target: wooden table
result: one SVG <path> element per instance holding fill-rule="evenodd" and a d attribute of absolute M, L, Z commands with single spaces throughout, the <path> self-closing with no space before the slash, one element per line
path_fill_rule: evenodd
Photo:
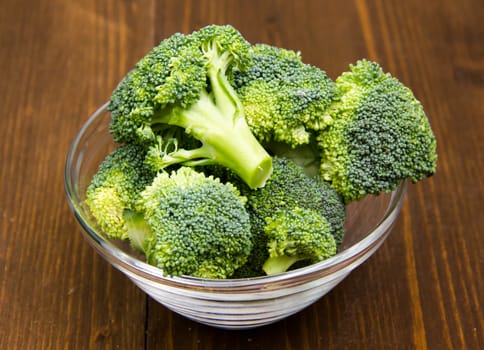
<path fill-rule="evenodd" d="M 0 0 L 0 349 L 367 349 L 484 349 L 483 297 L 484 293 L 483 273 L 484 241 L 483 209 L 484 25 L 484 3 L 479 0 L 332 1 L 310 0 L 284 1 L 204 1 Z M 264 42 L 301 51 L 306 61 L 324 68 L 333 79 L 362 56 L 373 59 L 411 88 L 424 105 L 439 143 L 439 166 L 437 175 L 411 187 L 394 230 L 379 251 L 324 298 L 298 314 L 272 325 L 248 331 L 226 331 L 200 325 L 175 314 L 151 300 L 125 277 L 97 255 L 81 236 L 80 229 L 67 205 L 63 184 L 64 159 L 70 142 L 89 114 L 109 98 L 111 91 L 134 63 L 159 41 L 177 31 L 188 32 L 210 23 L 232 23 L 250 42 Z"/>

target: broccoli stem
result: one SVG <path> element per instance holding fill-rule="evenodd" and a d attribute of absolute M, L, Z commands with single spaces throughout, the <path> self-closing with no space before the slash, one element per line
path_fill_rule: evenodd
<path fill-rule="evenodd" d="M 229 64 L 230 60 L 226 51 L 224 55 L 212 55 L 212 57 L 207 74 L 210 80 L 212 93 L 214 101 L 225 116 L 231 116 L 234 120 L 241 118 L 245 119 L 242 113 L 243 109 L 243 106 L 236 92 L 227 79 L 226 72 L 226 66 Z M 214 57 L 219 58 L 214 61 Z"/>
<path fill-rule="evenodd" d="M 279 256 L 269 257 L 265 262 L 263 266 L 263 270 L 267 275 L 271 275 L 285 272 L 295 263 L 301 259 L 296 256 L 290 256 L 283 255 Z"/>
<path fill-rule="evenodd" d="M 186 165 L 198 164 L 217 163 L 227 167 L 236 172 L 246 184 L 252 188 L 262 187 L 272 172 L 272 159 L 254 136 L 249 128 L 241 111 L 233 105 L 233 97 L 219 92 L 220 96 L 227 96 L 216 101 L 205 90 L 201 95 L 199 100 L 188 108 L 184 108 L 176 106 L 170 109 L 167 113 L 163 113 L 155 119 L 154 123 L 164 123 L 182 127 L 188 133 L 202 142 L 202 146 L 194 150 L 182 150 L 171 153 L 169 157 L 186 157 Z M 225 115 L 229 110 L 233 111 L 231 115 Z"/>
<path fill-rule="evenodd" d="M 144 218 L 144 214 L 129 210 L 125 210 L 123 215 L 124 215 L 126 222 L 128 238 L 129 238 L 131 246 L 135 249 L 140 251 L 144 253 L 146 250 L 146 243 L 149 238 L 153 235 L 151 228 Z"/>

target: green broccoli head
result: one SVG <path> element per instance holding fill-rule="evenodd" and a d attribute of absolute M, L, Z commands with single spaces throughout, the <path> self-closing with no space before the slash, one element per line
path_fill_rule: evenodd
<path fill-rule="evenodd" d="M 401 181 L 408 178 L 415 182 L 434 174 L 437 160 L 436 141 L 422 106 L 410 90 L 395 78 L 384 72 L 377 63 L 362 60 L 351 66 L 351 70 L 342 74 L 336 81 L 336 86 L 339 91 L 339 96 L 327 111 L 326 119 L 331 120 L 329 127 L 319 133 L 318 140 L 321 151 L 321 173 L 344 198 L 346 203 L 360 199 L 367 194 L 375 194 L 394 190 Z"/>
<path fill-rule="evenodd" d="M 274 211 L 286 208 L 292 210 L 295 208 L 312 209 L 319 213 L 329 221 L 331 228 L 331 232 L 336 239 L 337 245 L 341 243 L 344 232 L 343 226 L 346 218 L 346 210 L 341 196 L 323 180 L 319 176 L 311 177 L 307 176 L 302 168 L 289 159 L 285 158 L 275 157 L 273 160 L 274 170 L 265 187 L 244 193 L 248 199 L 247 206 L 249 211 L 253 217 L 252 221 L 255 229 L 263 229 L 266 224 L 266 220 L 273 215 Z"/>
<path fill-rule="evenodd" d="M 251 223 L 253 248 L 247 263 L 235 273 L 239 277 L 253 277 L 263 274 L 262 266 L 269 257 L 267 228 L 268 220 L 277 222 L 286 212 L 288 216 L 286 225 L 288 225 L 298 212 L 308 210 L 318 214 L 324 222 L 325 227 L 328 226 L 328 231 L 333 237 L 334 244 L 338 246 L 342 241 L 344 234 L 344 224 L 346 217 L 346 210 L 341 196 L 323 180 L 319 177 L 308 177 L 302 168 L 288 158 L 275 157 L 273 161 L 274 171 L 263 188 L 253 190 L 243 186 L 238 187 L 247 198 L 246 208 L 249 213 Z M 304 218 L 298 217 L 294 225 L 304 226 Z M 238 183 L 230 174 L 225 177 L 234 183 Z M 316 224 L 314 220 L 313 223 L 308 225 Z M 275 215 L 279 217 L 277 221 Z"/>
<path fill-rule="evenodd" d="M 129 144 L 117 148 L 106 157 L 99 167 L 86 191 L 86 202 L 89 207 L 92 214 L 95 218 L 103 231 L 108 237 L 112 238 L 127 239 L 129 229 L 139 219 L 130 212 L 138 210 L 137 204 L 139 193 L 154 179 L 155 173 L 144 162 L 144 158 L 146 151 L 143 147 L 138 145 Z"/>
<path fill-rule="evenodd" d="M 280 210 L 275 212 L 271 217 L 267 218 L 267 223 L 264 229 L 268 239 L 269 257 L 264 263 L 263 268 L 266 274 L 270 275 L 287 271 L 294 264 L 299 261 L 306 261 L 312 264 L 328 258 L 336 254 L 336 243 L 334 237 L 331 233 L 331 226 L 327 219 L 318 211 L 311 209 L 297 207 L 291 210 Z"/>
<path fill-rule="evenodd" d="M 334 84 L 321 69 L 303 62 L 299 53 L 293 51 L 264 44 L 256 44 L 249 49 L 249 57 L 252 63 L 247 70 L 240 72 L 236 70 L 235 79 L 235 87 L 241 98 L 248 124 L 254 133 L 262 142 L 277 141 L 286 143 L 293 147 L 309 143 L 311 130 L 318 130 L 325 126 L 325 120 L 321 117 L 326 109 L 330 104 L 334 95 Z"/>
<path fill-rule="evenodd" d="M 155 114 L 160 105 L 164 106 L 172 104 L 178 104 L 185 107 L 190 105 L 196 101 L 201 92 L 206 86 L 206 68 L 201 54 L 192 54 L 196 41 L 193 37 L 177 33 L 164 40 L 137 63 L 134 69 L 127 74 L 113 92 L 108 107 L 112 117 L 110 129 L 115 141 L 122 143 L 138 143 L 151 142 L 154 136 L 153 128 L 156 128 L 155 121 Z"/>
<path fill-rule="evenodd" d="M 152 230 L 153 234 L 146 237 L 144 246 L 146 258 L 149 263 L 161 268 L 165 274 L 170 276 L 187 275 L 206 278 L 228 278 L 239 267 L 245 263 L 252 247 L 249 217 L 244 207 L 245 199 L 233 185 L 221 183 L 218 179 L 197 172 L 192 168 L 183 167 L 171 173 L 160 172 L 151 184 L 141 194 L 141 201 L 144 211 L 144 215 Z"/>
<path fill-rule="evenodd" d="M 176 164 L 190 166 L 212 164 L 219 164 L 235 171 L 251 188 L 262 187 L 272 170 L 271 158 L 252 133 L 246 122 L 241 102 L 232 85 L 234 68 L 244 71 L 249 63 L 248 52 L 250 45 L 234 27 L 211 25 L 187 35 L 177 33 L 164 40 L 139 61 L 134 69 L 129 72 L 112 94 L 108 107 L 112 117 L 110 127 L 114 140 L 118 142 L 144 144 L 155 149 L 150 152 L 149 163 L 155 171 L 159 171 Z M 173 142 L 173 133 L 169 127 L 180 128 L 187 134 L 200 142 L 199 147 L 184 148 L 184 142 Z"/>

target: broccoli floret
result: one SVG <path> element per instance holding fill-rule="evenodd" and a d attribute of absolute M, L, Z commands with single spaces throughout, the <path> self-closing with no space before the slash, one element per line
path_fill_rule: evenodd
<path fill-rule="evenodd" d="M 187 35 L 177 33 L 164 40 L 149 52 L 123 80 L 113 92 L 108 108 L 112 117 L 110 129 L 116 142 L 146 144 L 152 147 L 146 162 L 158 171 L 175 164 L 191 166 L 215 163 L 220 164 L 233 170 L 252 188 L 262 187 L 272 171 L 271 158 L 252 133 L 246 122 L 242 105 L 238 95 L 232 86 L 234 68 L 244 71 L 249 66 L 248 52 L 250 45 L 237 30 L 230 26 L 211 25 Z M 184 149 L 184 142 L 174 142 L 173 133 L 168 126 L 179 127 L 187 134 L 200 141 L 200 147 Z"/>
<path fill-rule="evenodd" d="M 293 147 L 309 143 L 312 130 L 318 130 L 325 126 L 325 121 L 321 116 L 332 101 L 335 92 L 334 84 L 324 71 L 314 66 L 304 63 L 299 52 L 263 44 L 255 44 L 249 50 L 249 58 L 251 63 L 248 69 L 240 71 L 236 69 L 234 83 L 243 104 L 247 121 L 251 129 L 260 141 L 265 144 L 271 141 L 277 141 L 285 143 Z"/>
<path fill-rule="evenodd" d="M 249 217 L 244 205 L 246 200 L 233 185 L 222 183 L 217 179 L 198 172 L 189 167 L 183 167 L 171 173 L 160 172 L 149 186 L 140 194 L 145 219 L 151 227 L 151 231 L 145 231 L 145 237 L 135 237 L 142 242 L 141 246 L 149 263 L 161 268 L 164 274 L 171 276 L 188 275 L 205 278 L 227 278 L 233 274 L 236 269 L 245 263 L 252 247 Z"/>
<path fill-rule="evenodd" d="M 144 162 L 146 151 L 142 146 L 129 144 L 117 148 L 106 157 L 99 167 L 86 191 L 86 202 L 92 214 L 103 231 L 110 238 L 127 239 L 129 230 L 134 229 L 138 226 L 143 224 L 142 216 L 136 215 L 138 208 L 137 204 L 139 193 L 155 178 L 155 173 Z"/>
<path fill-rule="evenodd" d="M 335 246 L 341 244 L 344 234 L 344 225 L 346 214 L 344 203 L 340 195 L 319 177 L 309 177 L 305 174 L 303 169 L 287 158 L 274 157 L 273 161 L 274 171 L 263 188 L 252 190 L 241 186 L 241 191 L 247 198 L 247 210 L 250 216 L 253 236 L 253 249 L 246 265 L 242 270 L 238 271 L 237 276 L 244 277 L 250 277 L 261 275 L 263 263 L 270 257 L 268 248 L 269 240 L 267 233 L 268 220 L 272 222 L 280 222 L 287 213 L 287 221 L 284 225 L 288 227 L 293 224 L 302 229 L 305 227 L 313 229 L 311 225 L 315 222 L 309 215 L 308 219 L 312 222 L 304 223 L 304 219 L 300 217 L 296 218 L 296 214 L 302 211 L 309 210 L 321 216 L 321 222 L 327 222 L 328 232 L 332 235 Z M 291 225 L 292 218 L 298 219 Z M 306 234 L 302 231 L 302 235 Z"/>
<path fill-rule="evenodd" d="M 328 258 L 336 254 L 336 243 L 334 237 L 331 233 L 331 226 L 327 219 L 318 211 L 311 209 L 295 207 L 293 210 L 285 209 L 277 211 L 271 217 L 267 218 L 267 223 L 264 229 L 268 239 L 269 257 L 264 263 L 263 268 L 266 274 L 270 275 L 287 271 L 294 264 L 299 261 L 307 261 L 309 264 L 318 262 Z"/>
<path fill-rule="evenodd" d="M 247 206 L 249 211 L 254 214 L 254 220 L 256 227 L 266 226 L 266 218 L 271 217 L 275 210 L 283 208 L 287 208 L 291 210 L 295 208 L 312 209 L 318 212 L 327 219 L 331 226 L 331 233 L 335 238 L 338 245 L 342 242 L 344 231 L 343 225 L 346 218 L 346 210 L 341 196 L 323 180 L 318 176 L 310 177 L 305 174 L 302 168 L 298 166 L 290 159 L 275 157 L 273 161 L 274 165 L 274 171 L 264 188 L 252 190 L 248 193 L 244 193 L 248 199 Z"/>
<path fill-rule="evenodd" d="M 360 199 L 368 194 L 377 194 L 394 190 L 401 181 L 408 178 L 415 182 L 434 174 L 437 160 L 436 141 L 422 106 L 410 90 L 394 77 L 384 72 L 377 63 L 365 60 L 360 60 L 336 80 L 336 86 L 339 92 L 339 96 L 327 111 L 325 119 L 331 120 L 330 126 L 318 134 L 318 141 L 321 148 L 321 173 L 344 198 L 346 203 Z"/>

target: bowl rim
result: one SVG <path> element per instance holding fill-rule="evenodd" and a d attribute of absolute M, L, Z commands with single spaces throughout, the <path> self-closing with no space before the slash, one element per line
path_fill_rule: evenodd
<path fill-rule="evenodd" d="M 82 207 L 77 184 L 72 182 L 74 171 L 78 170 L 74 163 L 74 159 L 82 139 L 86 132 L 102 113 L 107 111 L 108 101 L 92 113 L 76 134 L 70 146 L 65 160 L 64 175 L 64 187 L 69 205 L 77 220 L 84 230 L 82 232 L 84 236 L 100 255 L 118 268 L 122 268 L 125 272 L 137 275 L 154 282 L 158 282 L 175 287 L 205 290 L 205 291 L 236 292 L 266 289 L 275 284 L 286 287 L 300 284 L 309 279 L 313 279 L 311 275 L 320 276 L 330 275 L 334 271 L 333 267 L 337 265 L 339 271 L 341 266 L 345 267 L 351 265 L 357 256 L 369 250 L 380 242 L 380 238 L 385 237 L 400 211 L 407 191 L 408 181 L 402 181 L 399 185 L 391 194 L 390 203 L 383 218 L 371 232 L 358 242 L 339 252 L 334 256 L 317 263 L 304 267 L 275 275 L 233 279 L 208 279 L 189 276 L 164 276 L 161 269 L 136 258 L 118 248 L 113 242 L 97 233 L 97 229 L 89 224 Z"/>

